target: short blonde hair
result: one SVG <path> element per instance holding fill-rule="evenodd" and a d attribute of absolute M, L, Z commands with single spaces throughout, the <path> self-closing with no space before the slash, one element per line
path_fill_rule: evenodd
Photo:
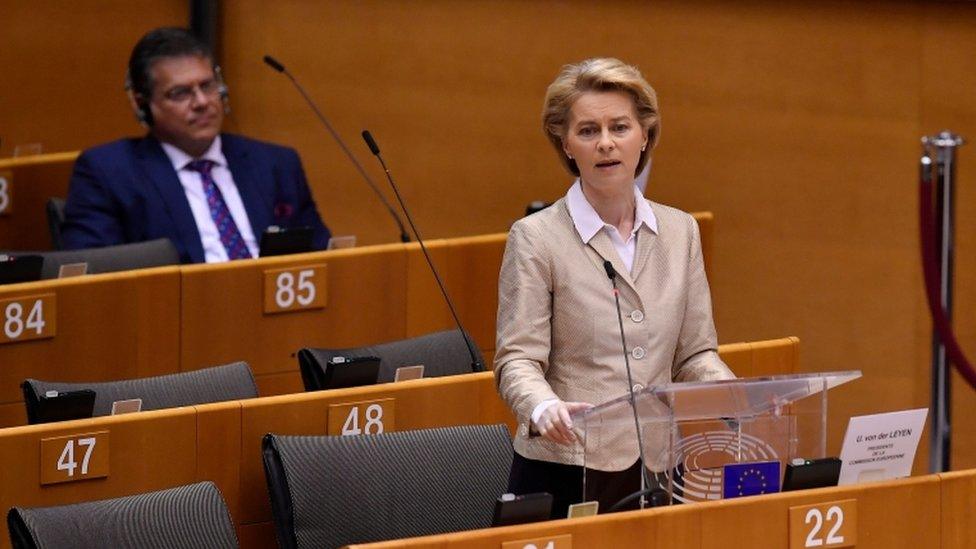
<path fill-rule="evenodd" d="M 660 122 L 656 92 L 643 77 L 637 68 L 614 58 L 593 58 L 574 64 L 566 65 L 548 88 L 545 96 L 542 120 L 544 131 L 566 167 L 573 174 L 579 177 L 580 173 L 575 160 L 568 158 L 563 149 L 563 141 L 567 135 L 570 110 L 579 97 L 586 92 L 615 91 L 627 92 L 633 99 L 639 121 L 647 130 L 648 148 L 641 152 L 635 173 L 635 177 L 643 170 L 649 158 L 650 151 L 656 146 L 660 131 Z"/>

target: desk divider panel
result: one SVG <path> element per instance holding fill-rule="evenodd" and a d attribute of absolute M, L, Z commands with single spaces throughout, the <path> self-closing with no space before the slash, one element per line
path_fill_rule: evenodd
<path fill-rule="evenodd" d="M 181 366 L 183 370 L 191 370 L 239 360 L 247 361 L 256 375 L 298 373 L 298 364 L 294 355 L 301 347 L 348 347 L 403 338 L 406 321 L 406 258 L 402 244 L 380 246 L 232 262 L 228 264 L 186 266 L 182 268 Z M 324 307 L 273 313 L 265 312 L 266 298 L 275 299 L 277 282 L 266 282 L 268 271 L 288 270 L 292 275 L 286 292 L 282 293 L 286 302 L 311 294 L 302 291 L 300 273 L 312 267 L 324 277 L 316 279 L 315 296 L 324 298 Z"/>
<path fill-rule="evenodd" d="M 458 312 L 462 323 L 483 353 L 494 350 L 498 279 L 507 233 L 485 235 L 433 241 L 426 244 Z M 455 323 L 418 246 L 414 245 L 408 252 L 408 315 L 407 332 L 409 338 L 436 331 L 455 328 Z"/>
<path fill-rule="evenodd" d="M 45 330 L 56 326 L 54 337 L 38 339 L 16 339 L 0 345 L 0 405 L 22 402 L 21 382 L 27 377 L 61 381 L 105 381 L 167 374 L 179 371 L 180 270 L 177 266 L 12 285 L 0 286 L 0 301 L 14 300 L 23 304 L 19 318 L 25 323 L 30 317 L 32 296 L 51 296 L 57 306 L 44 311 Z M 26 417 L 13 407 L 5 408 L 0 425 L 11 426 L 11 422 Z M 8 314 L 5 307 L 0 312 L 0 323 L 6 324 L 4 317 Z M 24 336 L 34 333 L 25 326 Z"/>
<path fill-rule="evenodd" d="M 495 346 L 498 299 L 498 277 L 508 233 L 486 235 L 452 239 L 448 241 L 448 260 L 447 275 L 449 287 L 452 295 L 457 302 L 457 307 L 463 324 L 484 354 L 492 356 L 485 356 L 485 365 L 487 370 L 491 370 Z"/>
<path fill-rule="evenodd" d="M 754 342 L 745 342 L 720 345 L 719 352 L 722 359 L 738 377 L 756 377 L 799 373 L 799 338 L 795 337 L 784 338 Z"/>
<path fill-rule="evenodd" d="M 0 250 L 51 250 L 51 242 L 45 207 L 48 199 L 53 197 L 66 198 L 72 167 L 79 152 L 66 152 L 0 160 L 0 178 L 5 179 L 6 183 L 0 182 L 0 244 Z"/>
<path fill-rule="evenodd" d="M 941 495 L 942 517 L 941 523 L 942 535 L 942 548 L 947 549 L 976 547 L 976 506 L 974 502 L 976 498 L 976 469 L 957 471 L 938 474 L 941 479 Z"/>
<path fill-rule="evenodd" d="M 236 523 L 240 513 L 240 464 L 242 428 L 242 401 L 238 400 L 199 405 L 193 407 L 196 413 L 196 470 L 195 481 L 209 480 L 214 482 L 220 490 Z"/>
<path fill-rule="evenodd" d="M 111 416 L 43 425 L 23 426 L 0 430 L 0 453 L 3 457 L 3 465 L 0 469 L 0 511 L 5 513 L 13 506 L 35 507 L 57 505 L 117 497 L 163 489 L 197 481 L 196 423 L 197 415 L 193 408 L 185 407 L 119 416 Z M 98 437 L 88 456 L 93 471 L 96 461 L 107 458 L 107 476 L 59 483 L 42 485 L 42 469 L 57 473 L 57 464 L 74 465 L 73 478 L 82 478 L 86 455 L 90 444 L 85 444 L 85 438 Z M 41 461 L 42 440 L 57 439 L 68 437 L 74 441 L 70 456 L 62 452 L 68 439 L 45 442 L 55 446 L 48 459 Z M 10 547 L 9 536 L 5 534 L 0 537 L 0 547 Z M 108 448 L 108 455 L 99 455 Z"/>
<path fill-rule="evenodd" d="M 455 324 L 445 301 L 440 292 L 433 274 L 418 243 L 414 242 L 404 245 L 407 257 L 407 312 L 405 337 L 409 338 L 443 330 L 455 328 Z M 445 239 L 425 241 L 426 248 L 452 299 L 459 299 L 453 290 L 448 270 L 449 256 L 449 241 Z"/>

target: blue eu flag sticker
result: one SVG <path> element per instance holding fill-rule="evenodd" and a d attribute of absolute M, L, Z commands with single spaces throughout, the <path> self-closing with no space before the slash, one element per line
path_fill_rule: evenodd
<path fill-rule="evenodd" d="M 727 499 L 744 496 L 780 492 L 780 461 L 767 461 L 765 462 L 753 462 L 728 464 L 723 466 L 723 498 Z"/>

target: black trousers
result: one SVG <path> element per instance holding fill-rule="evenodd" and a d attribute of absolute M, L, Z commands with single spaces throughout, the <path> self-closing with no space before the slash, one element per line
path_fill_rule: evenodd
<path fill-rule="evenodd" d="M 509 479 L 509 492 L 519 495 L 540 492 L 547 492 L 553 495 L 552 519 L 566 518 L 569 504 L 598 500 L 600 512 L 605 513 L 615 504 L 624 498 L 640 489 L 641 465 L 639 460 L 623 471 L 615 472 L 606 472 L 586 468 L 587 492 L 584 499 L 583 488 L 584 467 L 530 459 L 524 457 L 515 452 Z M 635 500 L 619 510 L 639 509 L 639 501 Z"/>

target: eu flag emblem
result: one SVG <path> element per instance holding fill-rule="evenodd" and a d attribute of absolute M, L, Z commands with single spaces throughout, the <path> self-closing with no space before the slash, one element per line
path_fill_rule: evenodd
<path fill-rule="evenodd" d="M 780 492 L 780 461 L 767 461 L 765 462 L 753 462 L 728 464 L 723 466 L 723 498 L 727 499 L 744 496 Z"/>

